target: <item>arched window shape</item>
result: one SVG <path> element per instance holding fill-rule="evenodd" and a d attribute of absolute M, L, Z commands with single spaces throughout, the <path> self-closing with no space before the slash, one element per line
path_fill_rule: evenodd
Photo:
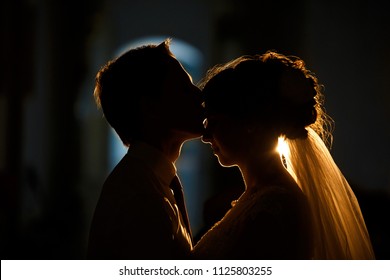
<path fill-rule="evenodd" d="M 189 215 L 191 221 L 191 225 L 194 235 L 203 227 L 202 208 L 204 200 L 209 190 L 207 177 L 205 169 L 204 159 L 204 155 L 210 152 L 207 146 L 203 144 L 198 140 L 187 141 L 183 146 L 180 157 L 176 163 L 177 170 L 181 180 L 185 188 L 185 193 Z M 195 84 L 200 80 L 203 72 L 203 54 L 195 47 L 179 39 L 171 37 L 171 41 L 170 50 L 180 62 L 186 70 L 192 77 Z M 109 166 L 110 171 L 119 162 L 126 152 L 126 149 L 113 129 L 110 129 L 108 154 Z M 128 50 L 146 44 L 158 44 L 169 37 L 161 36 L 153 36 L 140 38 L 130 42 L 120 47 L 114 54 L 115 57 L 119 56 Z"/>

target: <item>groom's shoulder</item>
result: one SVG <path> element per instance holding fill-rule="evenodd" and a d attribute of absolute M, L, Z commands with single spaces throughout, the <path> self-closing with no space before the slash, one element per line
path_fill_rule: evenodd
<path fill-rule="evenodd" d="M 153 178 L 153 173 L 151 169 L 142 161 L 142 159 L 132 157 L 126 154 L 121 160 L 114 168 L 109 175 L 105 183 L 117 183 L 124 182 L 122 183 L 137 182 L 143 182 L 148 181 Z"/>
<path fill-rule="evenodd" d="M 154 175 L 153 172 L 138 159 L 130 158 L 125 156 L 115 167 L 105 180 L 101 193 L 99 201 L 99 205 L 109 205 L 116 204 L 116 208 L 120 209 L 124 207 L 135 207 L 142 201 L 150 200 L 154 201 L 161 200 L 159 193 L 155 191 L 154 185 L 156 184 L 157 180 Z"/>
<path fill-rule="evenodd" d="M 103 191 L 115 196 L 122 196 L 127 198 L 134 197 L 132 198 L 142 197 L 143 199 L 156 200 L 160 201 L 165 195 L 167 191 L 161 177 L 161 172 L 154 169 L 146 162 L 141 158 L 133 157 L 126 155 L 115 167 L 104 182 Z"/>

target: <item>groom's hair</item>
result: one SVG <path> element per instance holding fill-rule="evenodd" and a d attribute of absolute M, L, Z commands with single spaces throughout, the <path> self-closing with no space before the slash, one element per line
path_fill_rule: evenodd
<path fill-rule="evenodd" d="M 168 39 L 157 45 L 146 45 L 131 49 L 118 57 L 110 61 L 100 69 L 96 76 L 96 80 L 94 92 L 94 97 L 97 104 L 102 110 L 105 117 L 108 122 L 116 131 L 125 146 L 129 146 L 132 140 L 137 137 L 140 130 L 141 118 L 140 106 L 139 106 L 141 98 L 146 97 L 150 97 L 154 98 L 160 96 L 163 90 L 164 81 L 166 77 L 168 64 L 173 55 L 169 49 L 170 40 Z"/>

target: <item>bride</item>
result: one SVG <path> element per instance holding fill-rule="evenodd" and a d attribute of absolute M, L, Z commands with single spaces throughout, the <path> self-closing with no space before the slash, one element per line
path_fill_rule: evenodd
<path fill-rule="evenodd" d="M 316 78 L 305 66 L 302 60 L 273 52 L 268 52 L 262 55 L 240 57 L 223 65 L 219 65 L 209 70 L 201 85 L 205 100 L 206 117 L 203 141 L 211 144 L 221 166 L 238 166 L 244 179 L 246 189 L 239 199 L 231 203 L 232 207 L 221 220 L 217 223 L 202 237 L 193 250 L 194 257 L 200 259 L 375 259 L 371 243 L 359 205 L 353 192 L 342 174 L 334 162 L 324 142 L 332 139 L 327 129 L 331 123 L 329 117 L 323 112 L 321 87 Z"/>

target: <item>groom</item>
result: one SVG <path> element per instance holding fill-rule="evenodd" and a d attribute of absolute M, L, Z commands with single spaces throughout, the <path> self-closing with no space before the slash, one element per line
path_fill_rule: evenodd
<path fill-rule="evenodd" d="M 169 50 L 169 40 L 157 45 L 149 45 L 130 50 L 118 58 L 107 63 L 97 74 L 94 96 L 97 103 L 102 109 L 106 120 L 113 127 L 124 144 L 129 148 L 127 153 L 114 169 L 105 182 L 94 215 L 90 231 L 87 259 L 176 259 L 187 258 L 192 246 L 192 236 L 181 188 L 174 163 L 179 156 L 183 141 L 201 136 L 203 128 L 202 124 L 203 118 L 200 90 L 194 85 L 189 75 Z"/>

